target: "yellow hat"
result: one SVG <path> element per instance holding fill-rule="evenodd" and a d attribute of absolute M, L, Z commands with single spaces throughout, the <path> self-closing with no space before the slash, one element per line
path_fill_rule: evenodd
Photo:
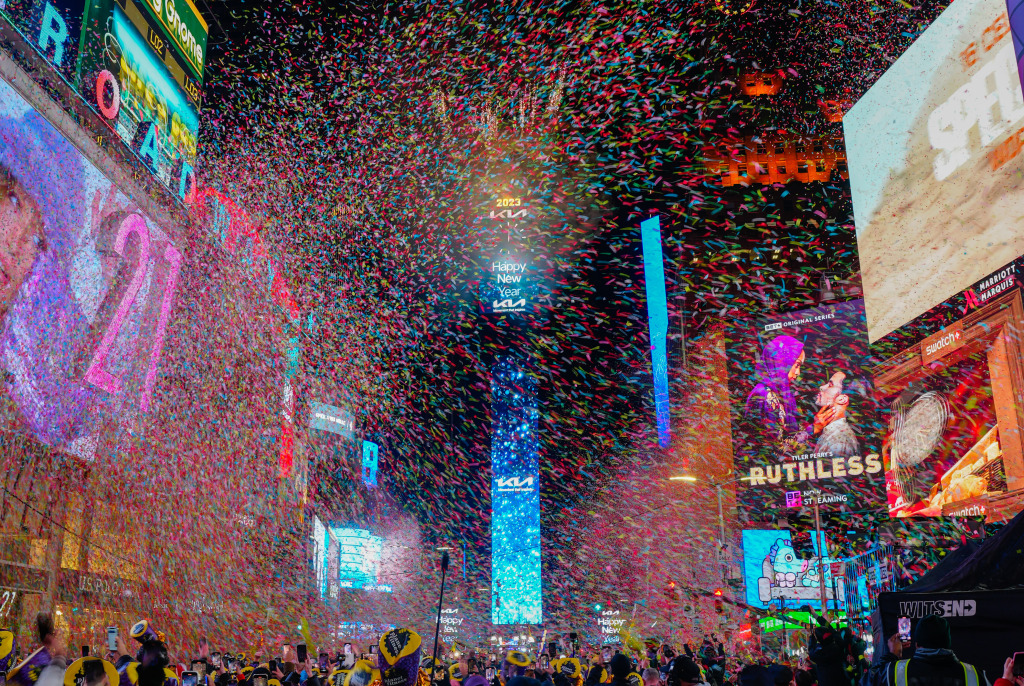
<path fill-rule="evenodd" d="M 530 663 L 530 658 L 524 652 L 516 650 L 511 650 L 507 655 L 506 660 L 511 664 L 520 667 L 527 667 Z"/>
<path fill-rule="evenodd" d="M 381 679 L 379 670 L 369 660 L 358 660 L 347 674 L 343 682 L 344 686 L 370 686 Z"/>
<path fill-rule="evenodd" d="M 64 686 L 75 686 L 79 683 L 83 683 L 87 680 L 91 682 L 99 681 L 95 677 L 105 673 L 109 686 L 118 686 L 120 677 L 114 665 L 98 657 L 81 657 L 66 668 L 64 676 Z"/>
<path fill-rule="evenodd" d="M 570 679 L 580 678 L 582 671 L 582 667 L 578 658 L 572 657 L 558 660 L 558 671 L 566 677 Z"/>

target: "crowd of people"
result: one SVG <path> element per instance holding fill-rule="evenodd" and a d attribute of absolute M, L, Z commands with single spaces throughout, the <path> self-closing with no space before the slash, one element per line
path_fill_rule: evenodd
<path fill-rule="evenodd" d="M 668 644 L 647 644 L 643 649 L 609 648 L 590 654 L 565 644 L 538 654 L 513 649 L 503 656 L 472 651 L 454 652 L 439 660 L 424 652 L 420 636 L 409 629 L 391 629 L 364 653 L 357 653 L 350 642 L 332 656 L 328 652 L 309 653 L 305 644 L 283 644 L 277 656 L 214 651 L 204 639 L 189 665 L 171 663 L 166 637 L 142 619 L 128 631 L 136 651 L 131 652 L 123 635 L 111 633 L 108 653 L 103 657 L 85 655 L 72 661 L 50 615 L 40 612 L 35 623 L 40 644 L 23 654 L 10 631 L 0 631 L 0 677 L 19 686 L 983 686 L 1024 686 L 1024 660 L 1006 659 L 1002 676 L 992 684 L 977 668 L 956 658 L 948 622 L 935 614 L 919 620 L 912 642 L 894 634 L 873 663 L 867 664 L 864 642 L 846 627 L 835 627 L 823 618 L 809 636 L 806 657 L 796 665 L 765 658 L 740 659 L 726 655 L 723 644 L 708 636 L 698 649 L 686 643 L 680 651 Z M 912 658 L 903 656 L 912 647 Z"/>

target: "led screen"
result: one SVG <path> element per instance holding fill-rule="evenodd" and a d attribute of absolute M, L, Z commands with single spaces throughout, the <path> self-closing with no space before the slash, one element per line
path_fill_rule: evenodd
<path fill-rule="evenodd" d="M 497 624 L 537 624 L 542 622 L 539 475 L 537 429 L 538 412 L 535 387 L 532 381 L 517 364 L 510 360 L 505 360 L 494 366 L 492 380 L 492 437 L 491 450 L 492 484 L 491 492 L 492 508 L 491 528 L 492 548 L 492 623 Z"/>
<path fill-rule="evenodd" d="M 329 540 L 327 530 L 319 518 L 314 514 L 311 539 L 313 543 L 313 568 L 320 595 L 324 597 L 327 591 Z"/>
<path fill-rule="evenodd" d="M 369 488 L 377 487 L 377 477 L 379 446 L 375 443 L 364 440 L 362 447 L 362 477 L 363 483 Z"/>
<path fill-rule="evenodd" d="M 4 372 L 0 410 L 0 429 L 30 434 L 43 443 L 89 459 L 93 458 L 102 426 L 135 427 L 139 414 L 149 412 L 153 388 L 158 378 L 168 318 L 174 303 L 182 256 L 165 234 L 8 84 L 0 80 L 0 178 L 5 190 L 0 196 L 0 235 L 4 243 L 0 264 L 0 364 Z"/>
<path fill-rule="evenodd" d="M 1024 105 L 1004 0 L 955 0 L 843 118 L 851 187 L 870 338 L 873 342 L 1024 253 L 1024 233 L 1018 230 L 1024 215 L 1024 188 L 1021 184 Z"/>
<path fill-rule="evenodd" d="M 978 281 L 963 292 L 876 343 L 880 364 L 872 371 L 885 415 L 883 448 L 889 511 L 891 516 L 989 516 L 994 519 L 1007 519 L 1018 512 L 1024 502 L 1024 459 L 1019 427 L 1024 426 L 1024 381 L 1020 364 L 1024 351 L 1018 332 L 1024 327 L 1024 312 L 1019 281 L 1022 260 L 1016 260 Z"/>
<path fill-rule="evenodd" d="M 391 586 L 380 584 L 378 577 L 384 543 L 384 539 L 363 529 L 349 528 L 331 528 L 331 538 L 337 540 L 339 548 L 338 565 L 338 582 L 341 589 L 355 589 L 391 592 Z"/>
<path fill-rule="evenodd" d="M 734 323 L 728 332 L 727 349 L 734 461 L 739 481 L 737 492 L 739 505 L 753 521 L 769 518 L 771 510 L 816 498 L 826 510 L 880 508 L 884 491 L 879 441 L 880 427 L 873 393 L 862 300 Z"/>
<path fill-rule="evenodd" d="M 844 593 L 844 580 L 840 577 L 833 578 L 830 567 L 831 559 L 826 555 L 819 566 L 817 536 L 812 536 L 813 557 L 809 559 L 798 558 L 791 541 L 790 532 L 783 530 L 743 530 L 744 577 L 746 586 L 746 603 L 752 607 L 767 609 L 770 602 L 778 608 L 820 605 L 822 570 L 824 574 L 826 597 L 830 607 L 834 607 L 836 597 L 842 598 Z M 826 550 L 830 547 L 826 536 Z"/>
<path fill-rule="evenodd" d="M 641 222 L 641 234 L 644 264 L 645 286 L 649 324 L 652 373 L 659 445 L 664 448 L 670 447 L 670 416 L 667 365 L 667 341 L 668 319 L 660 220 L 657 216 Z"/>

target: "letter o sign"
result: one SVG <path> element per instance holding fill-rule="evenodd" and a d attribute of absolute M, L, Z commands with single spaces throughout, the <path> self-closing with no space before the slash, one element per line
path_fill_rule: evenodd
<path fill-rule="evenodd" d="M 120 106 L 120 98 L 119 85 L 116 77 L 108 70 L 104 69 L 97 75 L 96 82 L 96 104 L 102 115 L 108 120 L 113 120 L 117 118 Z M 106 85 L 109 83 L 111 87 L 111 93 L 109 105 L 107 102 L 106 91 Z"/>

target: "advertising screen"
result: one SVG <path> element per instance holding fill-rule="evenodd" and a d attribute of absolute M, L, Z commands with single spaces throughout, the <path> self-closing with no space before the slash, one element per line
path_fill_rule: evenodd
<path fill-rule="evenodd" d="M 200 83 L 189 76 L 158 27 L 134 0 L 96 0 L 90 3 L 83 40 L 85 51 L 80 69 L 81 79 L 80 89 L 124 142 L 135 150 L 161 180 L 175 191 L 175 178 L 180 177 L 183 163 L 188 170 L 194 168 L 198 133 L 198 114 L 200 107 Z M 96 93 L 103 93 L 102 103 L 97 100 Z"/>
<path fill-rule="evenodd" d="M 354 438 L 354 431 L 355 419 L 353 414 L 347 410 L 323 403 L 310 402 L 310 419 L 309 424 L 310 428 L 334 433 L 349 439 Z"/>
<path fill-rule="evenodd" d="M 784 530 L 743 530 L 744 577 L 746 588 L 746 603 L 752 607 L 767 609 L 770 603 L 780 608 L 808 605 L 820 609 L 820 589 L 823 571 L 827 600 L 830 607 L 835 607 L 836 598 L 843 598 L 845 585 L 842 577 L 832 575 L 830 564 L 833 560 L 826 555 L 819 566 L 817 536 L 811 536 L 815 555 L 808 559 L 800 559 L 794 549 L 789 532 Z M 826 536 L 826 552 L 829 546 Z"/>
<path fill-rule="evenodd" d="M 338 567 L 338 583 L 340 588 L 373 591 L 392 592 L 391 586 L 379 583 L 378 576 L 384 544 L 384 539 L 364 529 L 350 528 L 331 528 L 331 536 L 338 541 L 339 548 Z"/>
<path fill-rule="evenodd" d="M 878 438 L 881 432 L 873 395 L 863 302 L 858 300 L 760 319 L 736 322 L 728 332 L 727 351 L 734 460 L 739 482 L 737 492 L 739 505 L 749 518 L 757 521 L 766 511 L 815 498 L 828 510 L 881 508 L 884 490 Z"/>
<path fill-rule="evenodd" d="M 108 426 L 134 426 L 138 416 L 149 411 L 153 388 L 158 377 L 168 319 L 173 306 L 183 256 L 164 233 L 7 83 L 0 80 L 0 178 L 5 190 L 0 196 L 1 236 L 5 247 L 0 253 L 0 361 L 4 374 L 0 404 L 0 429 L 30 434 L 43 443 L 91 460 L 94 455 L 100 430 Z"/>
<path fill-rule="evenodd" d="M 540 530 L 539 470 L 537 428 L 538 415 L 535 384 L 513 360 L 504 360 L 494 366 L 492 380 L 491 502 L 492 580 L 491 616 L 493 624 L 539 624 L 542 620 L 542 592 Z"/>
<path fill-rule="evenodd" d="M 1024 502 L 1024 457 L 1020 429 L 1024 424 L 1024 370 L 1022 366 L 1024 351 L 1019 332 L 1024 330 L 1024 311 L 1020 289 L 1021 259 L 1001 267 L 876 345 L 883 361 L 872 371 L 885 422 L 883 446 L 889 512 L 893 516 L 985 516 L 1002 520 L 1017 513 Z"/>
<path fill-rule="evenodd" d="M 1017 229 L 1024 218 L 1024 187 L 1019 182 L 1024 163 L 1024 106 L 1005 0 L 955 0 L 929 27 L 843 118 L 851 188 L 870 339 L 872 343 L 1024 253 L 1024 234 Z"/>
<path fill-rule="evenodd" d="M 379 446 L 375 443 L 364 440 L 362 447 L 362 477 L 363 483 L 369 488 L 377 487 L 377 477 Z"/>
<path fill-rule="evenodd" d="M 321 597 L 324 597 L 328 589 L 327 583 L 328 571 L 328 556 L 329 546 L 328 533 L 326 528 L 318 517 L 314 514 L 311 539 L 313 543 L 313 556 L 312 561 L 317 584 Z"/>

